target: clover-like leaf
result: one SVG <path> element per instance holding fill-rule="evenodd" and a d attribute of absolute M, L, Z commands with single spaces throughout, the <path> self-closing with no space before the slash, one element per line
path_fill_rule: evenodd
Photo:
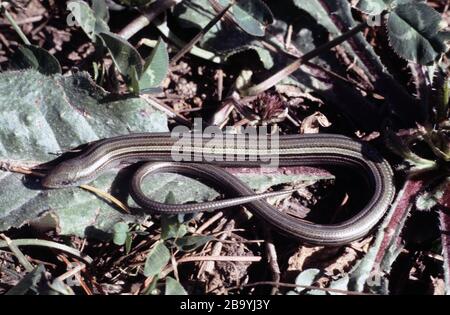
<path fill-rule="evenodd" d="M 246 1 L 238 1 L 230 10 L 234 17 L 236 22 L 242 30 L 251 35 L 261 37 L 265 35 L 265 28 L 267 24 L 271 24 L 273 21 L 273 16 L 270 10 L 265 3 L 260 0 L 248 0 Z M 230 1 L 228 0 L 221 0 L 221 5 L 226 6 Z"/>
<path fill-rule="evenodd" d="M 444 53 L 448 50 L 445 37 L 441 33 L 443 26 L 442 19 L 439 13 L 425 3 L 419 2 L 412 2 L 396 6 L 394 10 L 390 12 L 387 24 L 388 34 L 391 45 L 397 54 L 402 57 L 413 62 L 425 65 L 429 64 L 438 59 Z"/>
<path fill-rule="evenodd" d="M 40 47 L 32 45 L 20 45 L 18 49 L 18 53 L 16 56 L 15 65 L 22 69 L 32 68 L 37 70 L 42 73 L 47 75 L 61 73 L 61 67 L 57 59 L 46 50 Z"/>
<path fill-rule="evenodd" d="M 333 289 L 344 290 L 342 291 L 347 291 L 350 289 L 348 288 L 349 280 L 350 280 L 348 275 L 344 275 L 343 277 L 337 280 L 332 281 L 329 286 L 329 288 Z M 330 295 L 342 295 L 342 293 L 333 292 L 329 292 Z"/>
<path fill-rule="evenodd" d="M 187 295 L 187 293 L 186 291 L 180 283 L 175 279 L 171 277 L 167 277 L 166 280 L 165 295 Z"/>
<path fill-rule="evenodd" d="M 158 87 L 166 76 L 168 71 L 169 63 L 169 57 L 167 51 L 166 44 L 160 39 L 159 39 L 151 54 L 146 60 L 144 67 L 143 72 L 139 80 L 139 87 L 141 91 L 145 91 L 146 89 L 150 89 L 154 87 Z"/>
<path fill-rule="evenodd" d="M 124 222 L 117 222 L 113 227 L 113 240 L 114 244 L 119 245 L 119 246 L 124 245 L 128 237 L 129 231 L 129 225 Z"/>
<path fill-rule="evenodd" d="M 318 269 L 313 268 L 304 270 L 295 278 L 295 284 L 301 286 L 310 286 L 315 282 L 317 278 L 320 273 L 320 269 Z M 301 287 L 298 287 L 294 290 L 300 293 L 305 290 L 305 289 Z"/>
<path fill-rule="evenodd" d="M 110 31 L 106 21 L 108 15 L 105 11 L 105 6 L 99 0 L 95 1 L 94 7 L 95 11 L 85 2 L 76 0 L 77 1 L 69 1 L 67 5 L 67 9 L 71 12 L 68 18 L 68 25 L 78 24 L 83 30 L 91 40 L 94 40 L 96 35 L 100 33 Z"/>
<path fill-rule="evenodd" d="M 110 53 L 115 65 L 121 74 L 125 76 L 130 76 L 133 72 L 133 66 L 139 78 L 142 74 L 142 62 L 141 57 L 137 50 L 127 41 L 119 36 L 109 32 L 103 32 L 98 35 L 103 39 L 106 46 Z"/>
<path fill-rule="evenodd" d="M 360 0 L 356 5 L 355 7 L 359 10 L 367 14 L 372 15 L 377 15 L 381 14 L 384 10 L 388 9 L 389 5 L 394 1 L 392 0 Z"/>
<path fill-rule="evenodd" d="M 165 245 L 163 241 L 158 241 L 157 243 L 149 253 L 145 262 L 144 269 L 144 275 L 147 277 L 158 275 L 168 263 L 170 259 L 170 251 Z"/>
<path fill-rule="evenodd" d="M 170 216 L 164 215 L 162 216 L 161 217 L 161 238 L 165 240 L 173 238 L 177 239 L 183 237 L 187 232 L 187 227 L 184 223 L 179 220 L 178 216 Z M 166 201 L 170 198 L 171 194 L 169 193 L 166 198 Z"/>

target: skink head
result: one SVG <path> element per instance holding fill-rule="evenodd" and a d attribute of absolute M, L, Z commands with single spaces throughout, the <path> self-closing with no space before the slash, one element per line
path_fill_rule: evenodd
<path fill-rule="evenodd" d="M 80 163 L 73 163 L 70 159 L 57 165 L 52 169 L 50 171 L 41 181 L 42 186 L 46 188 L 58 188 L 78 186 L 87 182 L 82 178 L 81 174 Z"/>

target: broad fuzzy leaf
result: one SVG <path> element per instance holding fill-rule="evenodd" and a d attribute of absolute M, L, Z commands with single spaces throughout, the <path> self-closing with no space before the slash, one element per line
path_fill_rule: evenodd
<path fill-rule="evenodd" d="M 116 101 L 106 101 L 107 94 L 93 83 L 86 73 L 81 73 L 71 76 L 59 76 L 47 77 L 35 71 L 7 72 L 0 74 L 0 88 L 3 92 L 0 96 L 0 165 L 4 163 L 37 164 L 55 159 L 57 153 L 97 139 L 133 132 L 167 132 L 167 118 L 163 113 L 156 111 L 144 101 L 138 98 Z M 133 217 L 122 214 L 113 206 L 94 195 L 77 188 L 54 190 L 42 190 L 34 178 L 24 178 L 18 174 L 0 171 L 0 230 L 5 230 L 12 226 L 18 227 L 50 211 L 59 231 L 63 234 L 88 235 L 98 230 L 109 231 L 117 221 L 133 221 Z M 110 190 L 115 176 L 111 174 L 105 174 L 94 183 L 98 189 Z"/>
<path fill-rule="evenodd" d="M 175 238 L 175 239 L 183 237 L 187 232 L 187 226 L 181 222 L 180 221 L 178 217 L 179 216 L 170 216 L 165 215 L 161 216 L 161 238 L 164 240 Z M 170 197 L 170 194 L 166 195 Z"/>
<path fill-rule="evenodd" d="M 329 288 L 333 289 L 337 289 L 345 291 L 348 291 L 349 277 L 347 274 L 341 278 L 337 280 L 332 281 L 330 285 L 329 284 Z M 328 293 L 331 295 L 342 295 L 341 293 L 331 292 Z"/>

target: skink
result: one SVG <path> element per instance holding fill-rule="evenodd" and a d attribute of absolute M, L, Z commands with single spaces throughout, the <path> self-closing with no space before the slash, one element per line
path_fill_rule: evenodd
<path fill-rule="evenodd" d="M 345 244 L 362 237 L 372 230 L 388 209 L 395 193 L 392 170 L 388 162 L 369 145 L 340 135 L 330 134 L 298 135 L 285 135 L 277 137 L 276 142 L 269 138 L 264 145 L 244 135 L 235 135 L 226 141 L 218 140 L 212 135 L 179 134 L 175 136 L 169 133 L 138 133 L 100 140 L 90 144 L 75 157 L 57 164 L 42 180 L 42 185 L 47 188 L 61 188 L 80 185 L 91 181 L 105 171 L 122 163 L 131 163 L 147 161 L 134 175 L 130 187 L 130 193 L 137 203 L 147 210 L 159 213 L 185 213 L 224 208 L 244 203 L 248 209 L 266 221 L 282 233 L 312 244 L 329 245 Z M 317 224 L 296 218 L 282 212 L 263 200 L 264 194 L 256 196 L 253 190 L 221 167 L 259 167 L 275 160 L 278 167 L 301 166 L 343 166 L 361 176 L 371 197 L 362 210 L 346 221 L 334 224 Z M 160 172 L 178 173 L 203 180 L 235 198 L 195 204 L 162 204 L 149 199 L 141 189 L 142 182 L 146 176 Z M 187 157 L 192 161 L 178 161 Z"/>

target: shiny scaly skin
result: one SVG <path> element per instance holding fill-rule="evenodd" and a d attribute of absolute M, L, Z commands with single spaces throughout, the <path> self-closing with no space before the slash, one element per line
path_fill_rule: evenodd
<path fill-rule="evenodd" d="M 42 185 L 47 188 L 61 188 L 80 185 L 92 181 L 103 172 L 122 163 L 132 163 L 149 160 L 135 173 L 131 183 L 130 192 L 137 203 L 145 209 L 158 213 L 186 213 L 223 208 L 245 203 L 247 208 L 269 223 L 282 233 L 312 244 L 329 245 L 341 245 L 363 237 L 379 222 L 392 202 L 395 192 L 391 167 L 375 150 L 366 144 L 340 135 L 327 134 L 278 136 L 278 151 L 262 150 L 258 145 L 258 141 L 250 141 L 242 135 L 235 135 L 231 142 L 218 142 L 212 137 L 189 134 L 180 134 L 176 137 L 169 133 L 138 133 L 100 140 L 92 143 L 77 156 L 55 166 L 42 181 Z M 261 199 L 275 193 L 257 195 L 244 183 L 221 167 L 259 167 L 267 162 L 270 157 L 278 157 L 278 167 L 297 166 L 344 166 L 362 177 L 371 194 L 371 198 L 361 211 L 349 219 L 341 223 L 325 225 L 308 222 L 283 213 Z M 161 172 L 178 173 L 205 181 L 236 198 L 195 204 L 162 204 L 149 199 L 141 189 L 141 183 L 146 176 Z M 198 153 L 197 159 L 194 163 L 186 162 L 174 162 L 177 152 L 172 150 L 183 137 L 193 141 L 183 142 L 183 152 Z M 235 155 L 233 161 L 225 159 L 225 154 Z M 270 149 L 271 139 L 267 141 Z M 219 147 L 224 143 L 224 148 Z"/>

